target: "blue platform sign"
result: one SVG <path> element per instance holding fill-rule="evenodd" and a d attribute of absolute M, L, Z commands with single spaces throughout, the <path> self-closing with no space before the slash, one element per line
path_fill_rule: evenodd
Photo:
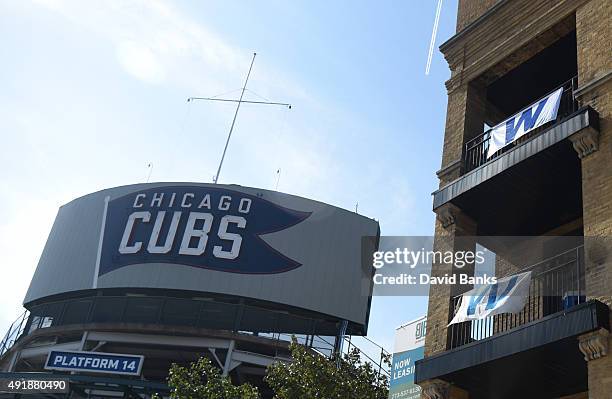
<path fill-rule="evenodd" d="M 74 351 L 50 351 L 44 368 L 48 370 L 73 371 L 77 371 L 99 373 L 104 373 L 139 376 L 144 362 L 144 357 L 139 355 L 130 355 L 109 353 Z"/>

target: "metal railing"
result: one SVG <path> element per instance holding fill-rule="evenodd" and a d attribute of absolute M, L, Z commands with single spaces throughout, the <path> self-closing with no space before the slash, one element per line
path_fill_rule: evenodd
<path fill-rule="evenodd" d="M 326 329 L 331 330 L 334 326 L 333 322 L 306 316 L 238 303 L 221 302 L 196 298 L 181 298 L 146 295 L 110 295 L 106 296 L 89 296 L 64 299 L 42 303 L 31 307 L 26 321 L 24 335 L 29 334 L 37 330 L 52 327 L 92 323 L 130 323 L 207 328 L 218 330 L 260 332 L 284 330 L 290 333 L 321 333 Z"/>
<path fill-rule="evenodd" d="M 4 337 L 0 343 L 0 357 L 12 347 L 20 336 L 21 336 L 25 329 L 29 314 L 29 313 L 26 309 L 9 327 L 7 332 Z"/>
<path fill-rule="evenodd" d="M 390 377 L 390 370 L 385 360 L 389 358 L 390 354 L 382 347 L 367 337 L 346 335 L 342 339 L 344 344 L 341 345 L 343 353 L 348 354 L 354 349 L 358 349 L 360 357 L 364 363 L 369 362 L 379 375 L 383 374 Z M 0 343 L 0 357 L 9 350 L 24 333 L 27 334 L 40 328 L 45 328 L 56 324 L 49 321 L 47 317 L 34 316 L 30 319 L 30 312 L 26 310 L 10 325 L 6 334 Z M 336 337 L 306 334 L 262 333 L 257 333 L 258 336 L 280 341 L 290 342 L 294 336 L 298 343 L 307 347 L 326 357 L 330 357 L 334 354 Z M 29 326 L 28 331 L 26 331 L 26 326 Z M 358 341 L 362 342 L 358 346 Z M 254 333 L 246 333 L 251 335 Z"/>
<path fill-rule="evenodd" d="M 448 329 L 449 350 L 458 347 L 490 337 L 544 317 L 564 310 L 586 301 L 584 284 L 584 261 L 583 246 L 579 246 L 512 274 L 532 271 L 529 295 L 521 312 L 513 314 L 502 314 L 488 317 L 483 319 L 464 322 L 450 325 Z M 451 309 L 454 309 L 453 316 L 459 308 L 461 295 L 451 298 Z"/>
<path fill-rule="evenodd" d="M 367 337 L 346 335 L 342 337 L 343 345 L 336 345 L 336 337 L 330 336 L 269 333 L 270 334 L 257 334 L 260 336 L 265 336 L 277 340 L 290 342 L 294 336 L 298 344 L 303 345 L 326 357 L 332 357 L 336 348 L 340 347 L 343 354 L 347 354 L 356 349 L 358 350 L 360 358 L 363 363 L 370 363 L 373 369 L 380 375 L 385 375 L 390 378 L 391 373 L 388 360 L 390 360 L 391 354 L 375 342 Z"/>
<path fill-rule="evenodd" d="M 335 337 L 332 336 L 328 337 L 322 337 L 317 335 L 305 334 L 272 333 L 258 333 L 257 336 L 263 337 L 287 343 L 291 342 L 295 338 L 296 342 L 299 344 L 309 348 L 324 356 L 328 357 L 332 356 L 335 346 Z"/>
<path fill-rule="evenodd" d="M 547 130 L 553 124 L 554 124 L 578 110 L 578 104 L 574 97 L 574 92 L 577 87 L 577 77 L 575 77 L 554 89 L 556 90 L 561 87 L 565 88 L 562 93 L 559 107 L 556 119 L 537 128 L 497 151 L 488 158 L 488 154 L 492 128 L 477 136 L 465 143 L 463 155 L 463 173 L 466 173 L 477 168 L 487 162 L 498 157 L 502 154 Z"/>
<path fill-rule="evenodd" d="M 31 312 L 26 310 L 9 328 L 4 338 L 0 343 L 0 357 L 9 350 L 19 338 L 30 334 L 37 330 L 51 327 L 71 325 L 94 322 L 139 323 L 204 327 L 223 330 L 228 329 L 241 333 L 255 335 L 272 339 L 290 342 L 293 336 L 302 344 L 327 357 L 331 357 L 337 348 L 342 348 L 343 354 L 358 347 L 362 361 L 371 363 L 374 369 L 378 369 L 379 374 L 390 375 L 384 359 L 389 356 L 387 351 L 366 337 L 361 337 L 346 335 L 342 338 L 343 345 L 336 346 L 336 337 L 312 334 L 261 332 L 262 323 L 280 328 L 288 323 L 294 325 L 303 325 L 304 330 L 314 326 L 317 320 L 299 316 L 273 312 L 265 313 L 253 313 L 257 320 L 243 315 L 266 310 L 244 305 L 166 297 L 112 296 L 73 298 L 46 303 L 31 308 Z M 176 309 L 191 309 L 183 314 L 177 314 Z M 223 315 L 227 316 L 225 321 L 220 320 Z"/>

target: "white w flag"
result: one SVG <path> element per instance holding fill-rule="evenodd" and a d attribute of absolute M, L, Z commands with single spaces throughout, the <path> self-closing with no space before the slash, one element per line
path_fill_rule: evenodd
<path fill-rule="evenodd" d="M 529 132 L 546 123 L 556 119 L 563 87 L 562 87 L 518 113 L 497 125 L 491 130 L 487 158 L 489 158 L 497 151 Z"/>
<path fill-rule="evenodd" d="M 462 295 L 460 307 L 449 325 L 466 321 L 481 319 L 494 315 L 505 313 L 517 313 L 521 311 L 525 305 L 526 300 L 529 294 L 529 289 L 531 281 L 531 271 L 504 278 L 498 280 L 496 284 L 485 285 L 471 290 Z"/>

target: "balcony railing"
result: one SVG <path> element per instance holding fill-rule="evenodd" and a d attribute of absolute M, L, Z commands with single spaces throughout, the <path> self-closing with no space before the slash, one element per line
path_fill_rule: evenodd
<path fill-rule="evenodd" d="M 577 76 L 554 89 L 556 90 L 560 87 L 564 88 L 561 98 L 556 120 L 547 123 L 537 128 L 504 147 L 495 153 L 488 157 L 488 153 L 492 128 L 470 140 L 464 145 L 463 162 L 463 173 L 466 173 L 477 168 L 482 165 L 530 139 L 540 134 L 554 124 L 578 110 L 578 104 L 574 97 L 574 91 L 577 86 Z"/>
<path fill-rule="evenodd" d="M 448 327 L 449 349 L 458 347 L 481 340 L 555 313 L 559 312 L 586 301 L 584 285 L 584 264 L 583 245 L 538 263 L 515 273 L 524 272 L 531 270 L 532 278 L 526 303 L 521 313 L 495 315 L 483 319 L 454 324 Z M 461 295 L 451 298 L 451 308 L 456 312 L 460 306 Z"/>
<path fill-rule="evenodd" d="M 12 347 L 19 337 L 23 334 L 26 324 L 28 320 L 29 312 L 26 310 L 10 325 L 4 337 L 0 343 L 0 357 L 7 351 Z"/>

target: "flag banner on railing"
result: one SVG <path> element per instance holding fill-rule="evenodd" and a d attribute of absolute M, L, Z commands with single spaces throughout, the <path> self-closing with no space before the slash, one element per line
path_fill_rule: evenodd
<path fill-rule="evenodd" d="M 466 321 L 482 319 L 491 316 L 504 313 L 519 313 L 524 307 L 529 294 L 529 290 L 531 281 L 531 271 L 523 273 L 499 279 L 496 284 L 485 285 L 475 288 L 462 295 L 460 305 L 449 325 Z"/>
<path fill-rule="evenodd" d="M 489 158 L 498 151 L 527 133 L 541 126 L 546 123 L 556 119 L 561 97 L 563 90 L 563 86 L 552 93 L 533 104 L 527 108 L 507 119 L 491 129 L 491 138 L 487 154 L 487 158 Z"/>

